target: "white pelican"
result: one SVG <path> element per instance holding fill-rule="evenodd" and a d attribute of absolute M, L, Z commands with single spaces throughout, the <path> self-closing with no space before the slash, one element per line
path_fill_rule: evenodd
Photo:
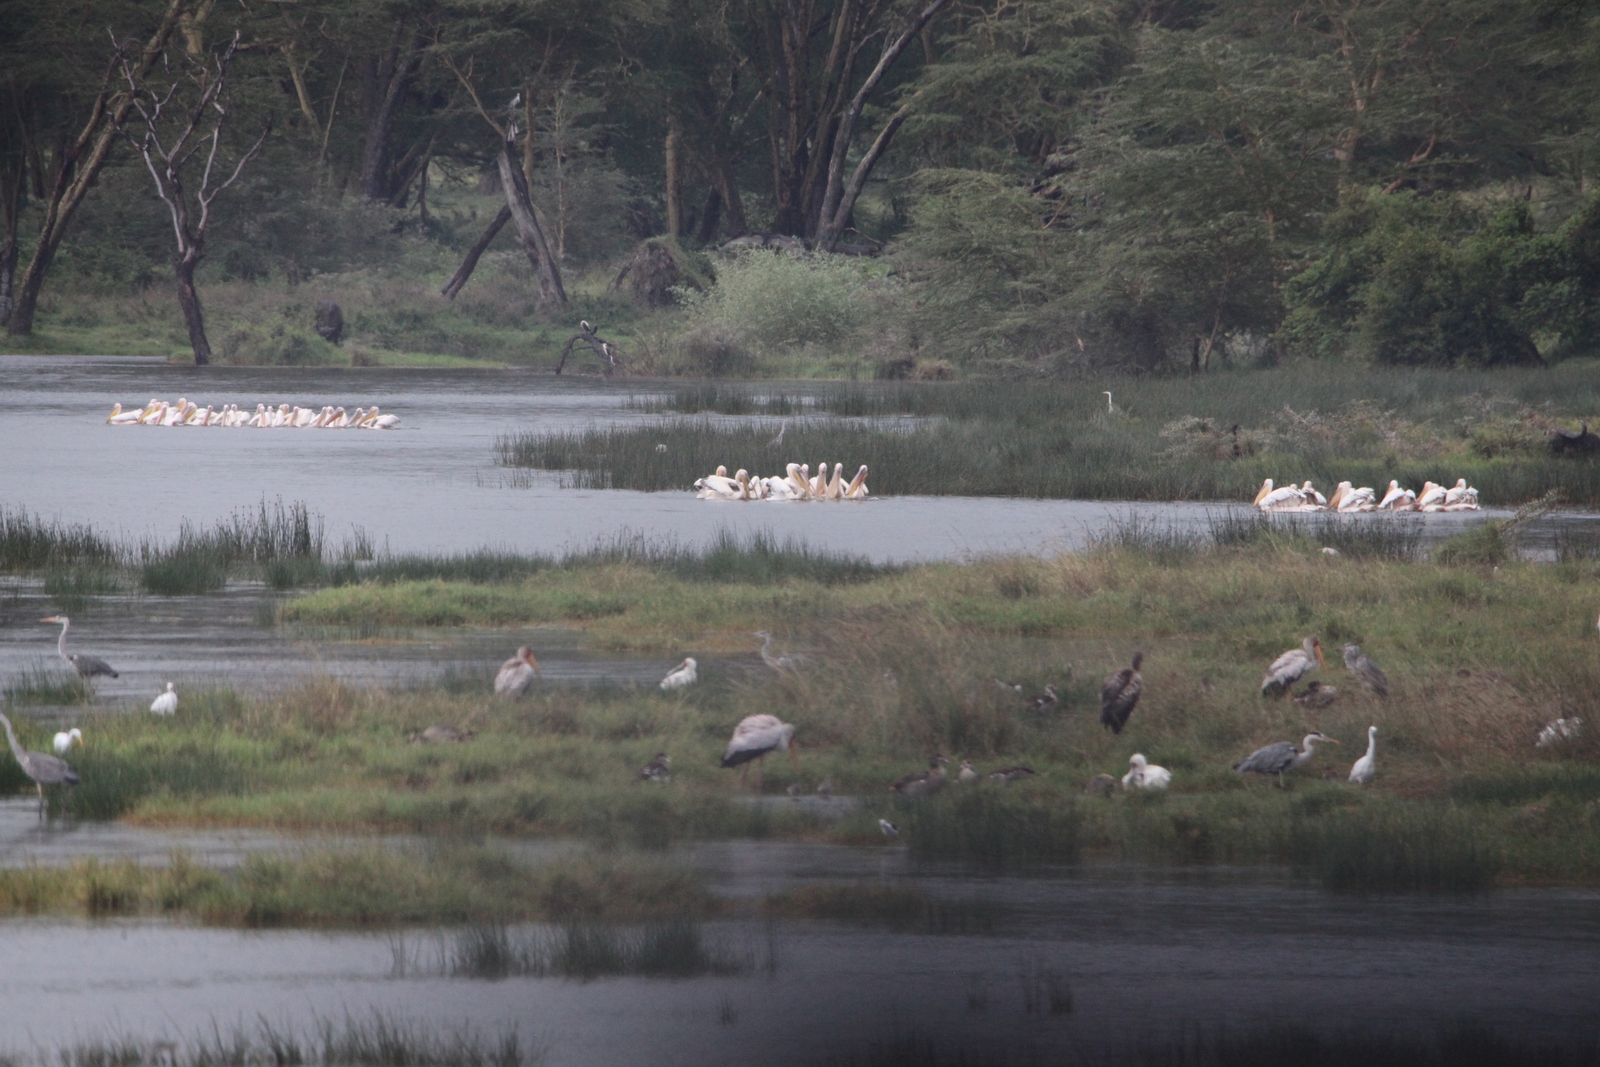
<path fill-rule="evenodd" d="M 1287 771 L 1304 765 L 1314 754 L 1314 745 L 1323 742 L 1337 744 L 1336 740 L 1325 736 L 1316 730 L 1303 737 L 1302 749 L 1297 751 L 1292 742 L 1280 742 L 1260 748 L 1231 768 L 1239 773 L 1251 772 L 1277 776 L 1279 787 L 1283 785 L 1282 775 Z"/>
<path fill-rule="evenodd" d="M 178 706 L 178 696 L 175 691 L 174 683 L 167 682 L 165 691 L 155 698 L 149 708 L 151 712 L 160 715 L 174 715 Z"/>
<path fill-rule="evenodd" d="M 722 499 L 731 500 L 740 498 L 742 490 L 737 481 L 724 475 L 708 475 L 697 480 L 694 484 L 699 499 Z"/>
<path fill-rule="evenodd" d="M 1056 688 L 1053 684 L 1046 684 L 1044 694 L 1037 695 L 1028 700 L 1026 706 L 1030 711 L 1039 712 L 1052 711 L 1057 709 L 1060 703 Z"/>
<path fill-rule="evenodd" d="M 637 776 L 640 780 L 663 784 L 671 781 L 671 758 L 663 751 L 658 751 L 654 757 L 638 771 Z"/>
<path fill-rule="evenodd" d="M 687 657 L 661 680 L 659 687 L 664 691 L 670 691 L 687 687 L 697 681 L 697 661 L 692 657 Z"/>
<path fill-rule="evenodd" d="M 1578 739 L 1581 733 L 1582 719 L 1574 716 L 1558 718 L 1547 724 L 1538 734 L 1535 743 L 1535 747 L 1542 748 L 1550 747 L 1560 742 Z"/>
<path fill-rule="evenodd" d="M 116 402 L 106 420 L 107 424 L 123 425 L 136 423 L 144 416 L 144 410 L 123 412 L 120 402 Z"/>
<path fill-rule="evenodd" d="M 1365 785 L 1371 782 L 1375 774 L 1375 737 L 1377 730 L 1376 726 L 1369 726 L 1368 735 L 1368 746 L 1365 755 L 1355 762 L 1349 774 L 1349 781 L 1356 784 Z"/>
<path fill-rule="evenodd" d="M 787 751 L 797 766 L 796 747 L 793 742 L 796 726 L 781 722 L 777 717 L 769 714 L 755 714 L 743 718 L 735 728 L 721 761 L 721 767 L 746 766 L 740 777 L 741 787 L 745 784 L 749 762 L 758 761 L 758 791 L 760 788 L 760 771 L 764 764 L 765 755 L 774 751 Z"/>
<path fill-rule="evenodd" d="M 868 471 L 867 465 L 861 465 L 857 473 L 844 490 L 845 499 L 857 500 L 866 498 L 869 494 L 866 482 Z"/>
<path fill-rule="evenodd" d="M 541 676 L 542 672 L 532 652 L 526 645 L 518 648 L 514 656 L 506 661 L 498 671 L 494 685 L 494 691 L 497 696 L 513 699 L 520 697 L 528 690 L 535 676 Z"/>
<path fill-rule="evenodd" d="M 1290 485 L 1273 490 L 1262 497 L 1256 505 L 1261 511 L 1266 512 L 1278 510 L 1291 510 L 1300 507 L 1305 501 L 1304 495 L 1298 487 Z"/>
<path fill-rule="evenodd" d="M 1444 502 L 1447 505 L 1452 505 L 1461 502 L 1468 490 L 1467 482 L 1465 478 L 1459 478 L 1456 485 L 1446 490 Z"/>
<path fill-rule="evenodd" d="M 65 650 L 65 641 L 70 625 L 70 619 L 66 614 L 42 618 L 41 622 L 59 624 L 62 628 L 58 643 L 58 655 L 72 666 L 82 678 L 91 679 L 99 674 L 115 678 L 119 677 L 118 673 L 105 661 L 96 657 L 75 653 L 68 654 Z"/>
<path fill-rule="evenodd" d="M 208 413 L 205 425 L 209 426 L 220 425 L 226 425 L 226 420 L 228 412 L 228 406 L 225 405 L 222 409 L 214 409 L 208 408 Z"/>
<path fill-rule="evenodd" d="M 1372 510 L 1376 496 L 1375 491 L 1371 487 L 1352 488 L 1350 482 L 1341 482 L 1339 487 L 1341 491 L 1338 495 L 1337 511 L 1344 513 Z"/>
<path fill-rule="evenodd" d="M 53 740 L 53 749 L 56 755 L 63 756 L 67 754 L 74 743 L 82 744 L 82 733 L 80 728 L 71 728 L 69 731 L 55 733 Z"/>
<path fill-rule="evenodd" d="M 177 405 L 169 405 L 163 411 L 158 424 L 164 427 L 168 427 L 180 424 L 186 419 L 188 411 L 188 402 L 181 397 Z"/>
<path fill-rule="evenodd" d="M 400 424 L 401 420 L 399 416 L 392 414 L 382 414 L 370 420 L 369 428 L 382 430 L 394 428 Z"/>
<path fill-rule="evenodd" d="M 1328 503 L 1327 498 L 1314 488 L 1313 483 L 1308 479 L 1303 484 L 1300 489 L 1307 505 L 1314 505 L 1318 508 L 1325 508 Z"/>
<path fill-rule="evenodd" d="M 1377 506 L 1378 510 L 1402 510 L 1407 509 L 1416 502 L 1416 494 L 1410 490 L 1401 488 L 1396 480 L 1391 480 L 1388 490 Z"/>
<path fill-rule="evenodd" d="M 1121 779 L 1123 789 L 1165 790 L 1170 783 L 1172 775 L 1166 768 L 1150 764 L 1143 754 L 1136 753 L 1130 757 L 1130 772 Z"/>
<path fill-rule="evenodd" d="M 258 403 L 255 412 L 246 420 L 245 425 L 248 427 L 264 427 L 268 425 L 268 416 L 265 408 L 263 404 Z"/>
<path fill-rule="evenodd" d="M 888 791 L 907 796 L 917 796 L 930 795 L 941 790 L 948 781 L 944 766 L 950 761 L 940 753 L 936 753 L 930 758 L 928 770 L 909 773 L 898 778 L 887 787 Z"/>
<path fill-rule="evenodd" d="M 1143 657 L 1142 651 L 1135 651 L 1130 667 L 1113 672 L 1104 679 L 1101 695 L 1101 723 L 1119 735 L 1138 703 L 1142 687 L 1142 680 L 1139 671 Z"/>
<path fill-rule="evenodd" d="M 970 759 L 963 759 L 960 765 L 960 769 L 957 777 L 959 782 L 964 783 L 969 783 L 977 781 L 980 777 L 973 767 Z"/>
<path fill-rule="evenodd" d="M 842 478 L 843 463 L 835 463 L 833 474 L 826 487 L 826 497 L 830 500 L 844 500 L 844 484 Z"/>
<path fill-rule="evenodd" d="M 1304 641 L 1301 649 L 1293 649 L 1282 654 L 1270 665 L 1261 682 L 1261 696 L 1284 696 L 1293 684 L 1306 674 L 1320 666 L 1325 670 L 1325 663 L 1319 639 L 1310 635 Z"/>
<path fill-rule="evenodd" d="M 196 409 L 191 412 L 188 418 L 184 421 L 183 425 L 188 426 L 204 426 L 208 424 L 211 414 L 212 409 L 209 405 L 204 409 Z"/>
<path fill-rule="evenodd" d="M 1386 676 L 1380 667 L 1361 651 L 1358 645 L 1352 643 L 1343 646 L 1343 657 L 1346 668 L 1353 674 L 1368 688 L 1380 696 L 1388 696 L 1388 684 Z"/>
<path fill-rule="evenodd" d="M 1252 501 L 1253 506 L 1260 506 L 1262 501 L 1273 491 L 1274 484 L 1272 478 L 1265 478 L 1261 488 Z"/>
<path fill-rule="evenodd" d="M 139 421 L 144 425 L 154 425 L 160 423 L 167 407 L 166 402 L 153 398 L 149 406 L 145 409 L 145 413 Z"/>
<path fill-rule="evenodd" d="M 1416 505 L 1419 510 L 1432 505 L 1443 505 L 1446 492 L 1446 488 L 1431 481 L 1425 481 L 1423 489 L 1416 498 Z"/>
<path fill-rule="evenodd" d="M 826 499 L 826 491 L 828 476 L 828 466 L 825 461 L 818 464 L 817 474 L 808 482 L 808 495 L 813 499 Z"/>

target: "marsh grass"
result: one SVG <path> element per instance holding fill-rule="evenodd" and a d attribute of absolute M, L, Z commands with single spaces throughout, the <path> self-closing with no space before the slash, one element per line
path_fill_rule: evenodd
<path fill-rule="evenodd" d="M 85 524 L 69 524 L 32 515 L 23 509 L 0 505 L 0 572 L 21 572 L 68 568 L 83 565 L 103 567 L 116 565 L 122 556 L 119 548 Z"/>
<path fill-rule="evenodd" d="M 457 932 L 447 942 L 442 970 L 453 976 L 496 980 L 513 976 L 560 977 L 590 980 L 601 977 L 626 975 L 678 978 L 749 973 L 753 963 L 707 938 L 702 923 L 695 918 L 679 916 L 635 926 L 597 923 L 570 923 L 554 929 L 513 929 L 504 925 L 476 925 Z"/>
<path fill-rule="evenodd" d="M 1442 892 L 1476 892 L 1491 887 L 1504 864 L 1501 849 L 1470 816 L 1435 803 L 1380 803 L 1326 813 L 1316 820 L 1296 819 L 1289 851 L 1296 868 L 1319 880 L 1325 888 L 1335 892 L 1358 893 L 1409 891 Z"/>
<path fill-rule="evenodd" d="M 1075 801 L 1027 795 L 1027 787 L 982 787 L 947 791 L 936 797 L 914 804 L 903 816 L 909 847 L 914 856 L 972 861 L 985 864 L 1067 862 L 1078 858 L 1082 845 L 1082 817 Z"/>
<path fill-rule="evenodd" d="M 69 668 L 40 660 L 22 668 L 6 680 L 2 697 L 7 705 L 62 705 L 86 703 L 92 693 L 88 682 Z"/>

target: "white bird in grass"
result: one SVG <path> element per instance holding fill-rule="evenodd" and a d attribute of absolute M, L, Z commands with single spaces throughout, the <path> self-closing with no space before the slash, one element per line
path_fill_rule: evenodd
<path fill-rule="evenodd" d="M 55 753 L 59 756 L 67 754 L 74 743 L 82 745 L 82 733 L 80 728 L 73 728 L 69 731 L 59 732 L 54 735 L 52 746 Z"/>
<path fill-rule="evenodd" d="M 899 829 L 897 825 L 881 817 L 878 821 L 879 828 L 884 837 L 889 838 L 896 838 L 899 834 Z"/>
<path fill-rule="evenodd" d="M 1124 789 L 1165 790 L 1170 783 L 1172 776 L 1170 771 L 1163 767 L 1149 764 L 1144 754 L 1136 753 L 1130 757 L 1130 772 L 1120 780 Z"/>
<path fill-rule="evenodd" d="M 1109 391 L 1102 391 L 1102 394 L 1107 397 L 1108 410 L 1108 414 L 1114 414 L 1115 410 L 1112 398 L 1112 393 Z"/>
<path fill-rule="evenodd" d="M 664 691 L 670 691 L 684 688 L 696 682 L 697 678 L 697 661 L 692 657 L 688 657 L 665 676 L 659 684 L 660 688 Z"/>
<path fill-rule="evenodd" d="M 1562 742 L 1577 739 L 1581 734 L 1582 719 L 1577 717 L 1561 717 L 1547 724 L 1538 734 L 1535 743 L 1535 747 L 1546 748 Z"/>
<path fill-rule="evenodd" d="M 1251 772 L 1277 776 L 1279 787 L 1283 786 L 1282 776 L 1285 772 L 1302 766 L 1313 757 L 1315 744 L 1324 742 L 1335 744 L 1339 743 L 1315 730 L 1303 737 L 1301 750 L 1297 750 L 1292 742 L 1280 742 L 1260 748 L 1231 768 L 1239 773 Z"/>
<path fill-rule="evenodd" d="M 749 762 L 758 761 L 758 792 L 761 787 L 761 774 L 766 753 L 786 750 L 797 767 L 798 761 L 793 739 L 796 729 L 794 725 L 781 722 L 777 717 L 769 714 L 757 714 L 746 717 L 737 724 L 720 764 L 724 768 L 744 766 L 740 780 L 741 788 L 745 784 Z"/>
<path fill-rule="evenodd" d="M 1371 782 L 1375 774 L 1375 737 L 1377 730 L 1376 726 L 1369 726 L 1368 735 L 1368 746 L 1365 755 L 1355 762 L 1349 774 L 1349 782 L 1365 785 Z"/>
<path fill-rule="evenodd" d="M 494 689 L 497 696 L 515 699 L 523 695 L 531 685 L 536 676 L 542 676 L 542 672 L 531 650 L 526 645 L 518 648 L 516 654 L 502 665 L 497 674 L 494 685 Z"/>
<path fill-rule="evenodd" d="M 1320 666 L 1325 670 L 1325 662 L 1318 637 L 1310 636 L 1304 640 L 1302 649 L 1293 649 L 1282 654 L 1269 666 L 1261 682 L 1261 696 L 1281 696 L 1287 694 L 1291 686 L 1306 674 Z"/>
<path fill-rule="evenodd" d="M 0 714 L 0 722 L 4 727 L 10 747 L 24 774 L 35 783 L 38 789 L 40 802 L 39 813 L 42 818 L 45 811 L 45 800 L 43 790 L 44 784 L 57 784 L 76 785 L 80 780 L 76 772 L 64 761 L 54 756 L 42 753 L 24 751 L 18 743 L 10 721 L 4 714 Z"/>
<path fill-rule="evenodd" d="M 178 697 L 175 691 L 174 683 L 166 682 L 166 691 L 158 695 L 151 704 L 149 710 L 153 713 L 161 715 L 174 715 L 178 706 Z"/>

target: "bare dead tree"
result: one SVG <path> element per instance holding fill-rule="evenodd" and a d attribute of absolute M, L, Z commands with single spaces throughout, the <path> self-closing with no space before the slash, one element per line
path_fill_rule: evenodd
<path fill-rule="evenodd" d="M 580 332 L 571 337 L 564 348 L 562 356 L 555 371 L 555 375 L 560 375 L 575 345 L 580 342 L 586 343 L 593 353 L 600 359 L 603 373 L 608 378 L 622 366 L 616 348 L 599 337 L 597 331 L 586 321 L 581 321 Z"/>
<path fill-rule="evenodd" d="M 132 59 L 119 49 L 122 69 L 143 136 L 123 132 L 145 161 L 159 196 L 169 209 L 177 246 L 174 268 L 179 303 L 185 318 L 196 365 L 209 364 L 212 351 L 205 333 L 202 308 L 194 283 L 195 272 L 203 256 L 206 233 L 215 199 L 238 179 L 247 164 L 258 154 L 273 126 L 270 115 L 258 139 L 239 159 L 226 179 L 221 181 L 218 163 L 222 134 L 230 112 L 225 92 L 228 69 L 241 41 L 238 32 L 214 65 L 185 56 L 188 76 L 175 78 L 164 93 L 141 85 Z M 161 134 L 177 106 L 180 89 L 192 86 L 196 94 L 192 106 L 170 122 L 177 135 L 166 141 Z M 197 186 L 191 190 L 185 184 L 184 170 L 203 150 L 204 164 Z"/>

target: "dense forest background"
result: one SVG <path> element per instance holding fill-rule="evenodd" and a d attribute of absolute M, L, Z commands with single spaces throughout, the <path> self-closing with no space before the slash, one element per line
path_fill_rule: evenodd
<path fill-rule="evenodd" d="M 580 318 L 594 321 L 630 370 L 643 373 L 1069 374 L 1084 368 L 1179 372 L 1303 357 L 1402 364 L 1540 364 L 1600 350 L 1600 4 L 1586 0 L 586 0 L 3 0 L 0 10 L 0 308 L 12 350 L 163 351 L 237 362 L 553 361 Z M 348 331 L 337 349 L 312 328 L 316 302 L 340 302 Z"/>

